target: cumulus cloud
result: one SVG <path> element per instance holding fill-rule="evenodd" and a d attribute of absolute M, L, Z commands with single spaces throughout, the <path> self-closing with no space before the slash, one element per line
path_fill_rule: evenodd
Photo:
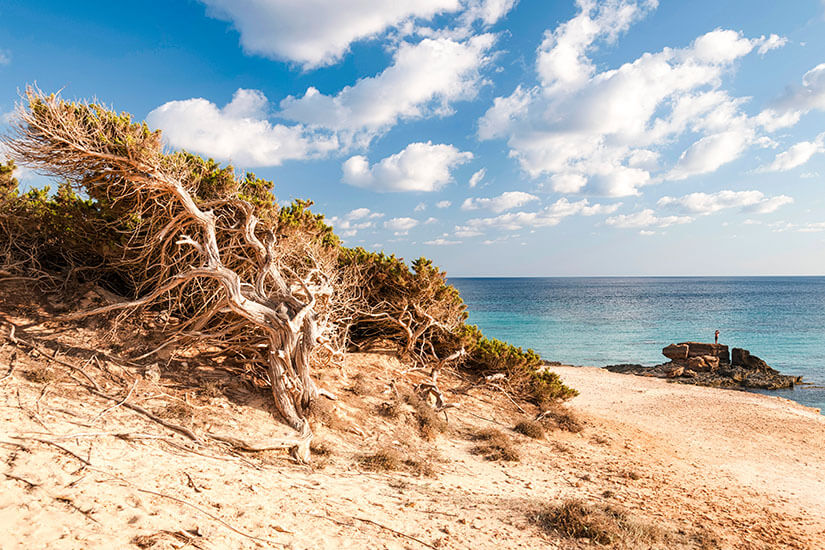
<path fill-rule="evenodd" d="M 632 214 L 624 214 L 606 218 L 605 224 L 621 228 L 666 227 L 677 224 L 683 224 L 692 222 L 695 218 L 688 216 L 657 216 L 652 209 L 646 209 Z"/>
<path fill-rule="evenodd" d="M 724 209 L 739 208 L 744 212 L 763 214 L 774 212 L 782 206 L 794 202 L 790 196 L 780 195 L 772 197 L 766 197 L 762 192 L 755 190 L 741 191 L 724 190 L 711 194 L 698 192 L 679 197 L 664 196 L 658 202 L 659 206 L 675 207 L 684 212 L 689 214 L 708 215 Z"/>
<path fill-rule="evenodd" d="M 554 203 L 536 212 L 513 212 L 487 218 L 479 218 L 468 220 L 466 226 L 460 229 L 480 234 L 483 229 L 494 227 L 509 230 L 516 230 L 526 227 L 542 227 L 558 225 L 564 218 L 578 214 L 588 216 L 599 214 L 610 214 L 620 207 L 620 203 L 608 205 L 596 204 L 591 205 L 586 198 L 576 202 L 571 202 L 565 198 L 561 198 Z"/>
<path fill-rule="evenodd" d="M 752 129 L 746 125 L 742 125 L 738 128 L 702 137 L 681 154 L 678 161 L 666 178 L 673 180 L 681 180 L 696 175 L 712 172 L 724 165 L 738 158 L 746 149 L 749 144 L 753 141 L 754 133 Z"/>
<path fill-rule="evenodd" d="M 223 160 L 234 162 L 244 167 L 277 166 L 288 160 L 320 157 L 336 149 L 339 145 L 336 137 L 326 133 L 310 130 L 300 125 L 290 126 L 272 123 L 267 120 L 268 100 L 259 90 L 237 89 L 230 103 L 221 108 L 203 98 L 167 102 L 149 113 L 146 119 L 149 125 L 163 130 L 164 139 L 172 147 L 181 148 Z"/>
<path fill-rule="evenodd" d="M 413 228 L 419 224 L 418 220 L 407 217 L 400 217 L 387 220 L 384 224 L 385 228 L 393 231 L 395 235 L 405 235 Z"/>
<path fill-rule="evenodd" d="M 612 41 L 657 5 L 655 1 L 619 0 L 599 3 L 589 0 L 580 0 L 578 15 L 547 33 L 537 53 L 536 70 L 540 85 L 532 87 L 518 86 L 511 95 L 496 98 L 477 126 L 480 139 L 506 139 L 512 155 L 532 178 L 550 175 L 548 183 L 554 191 L 568 193 L 581 192 L 609 196 L 637 195 L 640 187 L 666 178 L 683 179 L 693 175 L 710 172 L 739 157 L 750 146 L 760 141 L 755 122 L 742 112 L 743 99 L 735 98 L 722 89 L 722 78 L 734 62 L 753 51 L 766 52 L 785 43 L 778 35 L 750 39 L 733 30 L 717 29 L 698 37 L 685 48 L 666 48 L 654 53 L 647 53 L 617 68 L 599 71 L 588 53 L 600 43 Z M 674 167 L 661 166 L 661 150 L 671 147 L 681 136 L 693 134 L 695 143 L 684 151 Z M 652 171 L 665 170 L 654 178 Z"/>
<path fill-rule="evenodd" d="M 425 245 L 438 246 L 446 246 L 457 245 L 463 242 L 459 240 L 451 240 L 446 238 L 443 236 L 438 238 L 424 242 Z"/>
<path fill-rule="evenodd" d="M 438 190 L 452 180 L 451 169 L 472 159 L 472 153 L 460 151 L 452 145 L 425 143 L 411 143 L 402 151 L 371 165 L 366 157 L 359 155 L 349 158 L 343 165 L 343 180 L 346 184 L 381 192 L 394 192 L 411 191 L 430 192 Z"/>
<path fill-rule="evenodd" d="M 299 63 L 306 68 L 328 65 L 340 60 L 353 42 L 378 36 L 388 29 L 417 18 L 429 19 L 438 14 L 458 11 L 462 6 L 459 0 L 360 0 L 356 2 L 331 2 L 324 0 L 200 0 L 208 6 L 209 15 L 231 22 L 239 33 L 242 46 L 246 52 Z"/>
<path fill-rule="evenodd" d="M 770 131 L 791 126 L 797 123 L 803 115 L 813 110 L 825 110 L 825 63 L 822 63 L 806 72 L 803 76 L 801 86 L 792 87 L 768 109 L 766 109 L 757 116 L 757 120 L 766 130 Z"/>
<path fill-rule="evenodd" d="M 355 236 L 361 230 L 375 227 L 375 220 L 384 216 L 383 213 L 374 212 L 367 208 L 364 207 L 353 210 L 341 217 L 332 217 L 329 221 L 339 235 L 346 238 Z"/>
<path fill-rule="evenodd" d="M 825 133 L 821 133 L 813 142 L 805 141 L 796 143 L 787 150 L 778 154 L 771 164 L 759 168 L 757 172 L 784 172 L 803 165 L 809 161 L 815 154 L 825 152 Z"/>
<path fill-rule="evenodd" d="M 452 205 L 451 201 L 446 200 L 442 200 L 442 201 L 437 202 L 435 206 L 440 209 L 443 209 L 448 208 Z"/>
<path fill-rule="evenodd" d="M 484 178 L 486 174 L 486 169 L 482 168 L 474 173 L 471 177 L 469 181 L 469 187 L 472 188 L 476 187 Z"/>
<path fill-rule="evenodd" d="M 489 198 L 467 198 L 460 207 L 464 210 L 468 210 L 487 209 L 497 213 L 523 206 L 529 202 L 540 200 L 537 196 L 524 192 L 516 191 L 505 192 L 498 196 Z"/>
<path fill-rule="evenodd" d="M 516 4 L 518 0 L 469 0 L 466 5 L 466 11 L 460 16 L 465 24 L 471 24 L 476 21 L 480 21 L 485 26 L 493 25 L 508 13 Z"/>
<path fill-rule="evenodd" d="M 458 41 L 447 38 L 425 39 L 415 44 L 403 42 L 394 54 L 392 64 L 378 75 L 361 79 L 334 95 L 326 95 L 311 86 L 302 97 L 289 96 L 282 101 L 280 115 L 287 119 L 310 126 L 333 130 L 345 137 L 345 141 L 365 145 L 376 135 L 388 129 L 403 119 L 414 119 L 429 115 L 450 113 L 450 105 L 455 101 L 474 98 L 478 92 L 480 77 L 479 69 L 487 62 L 487 52 L 494 44 L 493 34 L 481 34 L 464 41 Z"/>

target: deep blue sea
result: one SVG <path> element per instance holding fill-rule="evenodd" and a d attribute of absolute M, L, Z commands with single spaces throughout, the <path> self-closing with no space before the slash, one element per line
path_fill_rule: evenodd
<path fill-rule="evenodd" d="M 721 330 L 720 343 L 749 350 L 783 373 L 803 376 L 811 385 L 765 393 L 782 396 L 825 411 L 825 277 L 645 277 L 641 278 L 450 278 L 449 282 L 458 288 L 468 307 L 470 323 L 478 325 L 485 334 L 540 353 L 543 358 L 569 364 L 601 366 L 622 363 L 636 363 L 651 366 L 665 362 L 660 350 L 668 344 L 685 341 L 713 342 L 714 330 Z"/>

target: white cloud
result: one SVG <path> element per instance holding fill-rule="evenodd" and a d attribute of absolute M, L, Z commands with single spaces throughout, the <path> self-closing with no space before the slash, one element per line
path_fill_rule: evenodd
<path fill-rule="evenodd" d="M 427 207 L 426 203 L 422 202 L 421 202 L 417 204 L 414 209 L 415 212 L 418 212 L 426 210 Z"/>
<path fill-rule="evenodd" d="M 342 217 L 332 217 L 329 221 L 337 233 L 344 238 L 353 237 L 361 230 L 375 227 L 374 221 L 370 221 L 384 216 L 383 213 L 374 212 L 367 208 L 362 207 L 353 210 Z"/>
<path fill-rule="evenodd" d="M 442 200 L 442 201 L 437 202 L 435 206 L 440 209 L 443 209 L 448 208 L 452 205 L 451 201 L 446 200 Z"/>
<path fill-rule="evenodd" d="M 386 158 L 371 166 L 366 157 L 360 155 L 351 157 L 343 165 L 343 181 L 348 184 L 381 192 L 391 192 L 414 191 L 429 192 L 438 190 L 452 179 L 451 170 L 456 166 L 472 160 L 473 154 L 460 151 L 452 145 L 426 143 L 411 143 L 402 151 Z"/>
<path fill-rule="evenodd" d="M 773 131 L 777 129 L 792 126 L 798 122 L 803 115 L 813 110 L 825 110 L 825 62 L 814 67 L 803 75 L 801 86 L 792 87 L 771 107 L 760 113 L 755 119 L 768 131 Z"/>
<path fill-rule="evenodd" d="M 0 50 L 0 66 L 7 65 L 11 64 L 11 53 L 7 50 Z"/>
<path fill-rule="evenodd" d="M 446 246 L 457 245 L 463 242 L 459 240 L 451 240 L 441 237 L 434 239 L 429 241 L 426 241 L 422 244 L 428 245 L 437 246 Z"/>
<path fill-rule="evenodd" d="M 530 202 L 540 200 L 537 196 L 524 192 L 516 191 L 505 192 L 498 196 L 490 198 L 467 198 L 461 206 L 462 210 L 467 210 L 488 209 L 496 213 L 520 207 Z"/>
<path fill-rule="evenodd" d="M 825 222 L 812 222 L 814 223 L 809 223 L 797 229 L 797 231 L 802 232 L 820 232 L 825 231 Z"/>
<path fill-rule="evenodd" d="M 360 0 L 353 2 L 330 2 L 326 0 L 202 0 L 209 8 L 209 15 L 231 21 L 240 34 L 241 44 L 246 52 L 300 63 L 306 68 L 331 64 L 339 60 L 348 50 L 351 43 L 361 40 L 376 37 L 388 29 L 415 18 L 429 19 L 440 13 L 456 11 L 462 7 L 459 0 Z"/>
<path fill-rule="evenodd" d="M 162 129 L 164 138 L 171 147 L 184 149 L 220 159 L 234 162 L 244 167 L 267 166 L 277 166 L 288 160 L 320 157 L 336 149 L 339 141 L 333 136 L 308 130 L 300 125 L 290 126 L 270 123 L 266 118 L 268 101 L 260 91 L 238 89 L 233 96 L 232 101 L 222 108 L 202 98 L 168 102 L 150 112 L 146 119 L 149 126 Z"/>
<path fill-rule="evenodd" d="M 482 168 L 474 173 L 471 177 L 469 181 L 469 187 L 472 188 L 476 187 L 484 178 L 486 174 L 486 169 Z"/>
<path fill-rule="evenodd" d="M 785 37 L 781 37 L 775 34 L 772 34 L 766 38 L 764 36 L 760 39 L 760 43 L 758 47 L 758 52 L 761 56 L 767 53 L 767 52 L 778 48 L 783 47 L 788 43 L 788 39 Z"/>
<path fill-rule="evenodd" d="M 514 7 L 518 0 L 468 0 L 466 11 L 462 14 L 462 18 L 466 24 L 470 24 L 475 20 L 481 21 L 483 25 L 488 26 L 496 23 Z"/>
<path fill-rule="evenodd" d="M 754 138 L 754 132 L 747 126 L 743 125 L 739 128 L 706 136 L 697 141 L 681 154 L 675 166 L 667 176 L 667 179 L 676 180 L 685 179 L 692 176 L 716 171 L 720 167 L 738 158 L 743 153 Z"/>
<path fill-rule="evenodd" d="M 698 192 L 689 194 L 678 198 L 667 196 L 661 198 L 657 204 L 661 206 L 677 207 L 682 211 L 689 214 L 707 215 L 729 208 L 740 208 L 745 212 L 761 214 L 775 212 L 779 207 L 794 202 L 790 196 L 780 195 L 772 197 L 767 197 L 761 192 L 756 190 L 742 191 L 723 190 L 718 192 L 710 194 Z"/>
<path fill-rule="evenodd" d="M 472 237 L 479 236 L 483 234 L 479 229 L 465 225 L 457 225 L 454 229 L 453 233 L 456 237 L 463 238 L 467 238 Z"/>
<path fill-rule="evenodd" d="M 626 214 L 610 217 L 605 220 L 605 224 L 621 228 L 666 227 L 676 224 L 683 224 L 692 222 L 694 218 L 687 216 L 657 216 L 652 209 L 646 209 L 632 214 Z"/>
<path fill-rule="evenodd" d="M 777 36 L 750 39 L 733 30 L 717 29 L 696 38 L 690 46 L 647 53 L 617 68 L 599 71 L 588 54 L 598 43 L 612 40 L 658 4 L 654 1 L 621 0 L 599 3 L 589 0 L 579 1 L 580 13 L 547 34 L 537 54 L 536 69 L 540 85 L 531 88 L 521 85 L 509 96 L 495 98 L 493 105 L 479 121 L 478 134 L 481 139 L 506 138 L 511 154 L 530 177 L 550 176 L 549 185 L 556 192 L 625 196 L 637 195 L 640 187 L 662 180 L 651 172 L 661 170 L 669 177 L 680 179 L 714 170 L 740 156 L 750 146 L 760 141 L 755 122 L 742 112 L 743 99 L 734 98 L 721 88 L 723 77 L 736 60 L 756 49 L 765 52 L 785 42 Z M 675 167 L 662 166 L 661 153 L 685 135 L 694 135 L 695 144 L 684 152 Z"/>
<path fill-rule="evenodd" d="M 571 20 L 561 24 L 553 31 L 546 32 L 543 42 L 539 48 L 536 65 L 538 74 L 545 88 L 578 87 L 586 83 L 595 72 L 595 68 L 591 60 L 586 56 L 588 50 L 597 39 L 615 40 L 618 35 L 628 29 L 631 23 L 643 16 L 647 10 L 656 7 L 658 0 L 650 0 L 640 4 L 634 2 L 620 1 L 606 2 L 599 4 L 591 0 L 582 0 L 578 2 L 581 11 Z"/>
<path fill-rule="evenodd" d="M 385 228 L 393 231 L 395 235 L 405 235 L 413 228 L 417 226 L 419 222 L 412 218 L 404 217 L 388 219 L 384 224 Z"/>
<path fill-rule="evenodd" d="M 576 214 L 588 216 L 599 214 L 608 214 L 613 212 L 619 207 L 621 203 L 606 205 L 597 204 L 591 205 L 587 199 L 571 203 L 565 197 L 537 212 L 514 212 L 488 218 L 479 218 L 468 220 L 466 230 L 480 232 L 484 229 L 493 227 L 511 230 L 516 230 L 526 227 L 537 227 L 554 226 L 558 224 L 565 218 Z"/>
<path fill-rule="evenodd" d="M 416 44 L 403 42 L 394 54 L 392 65 L 376 76 L 360 79 L 354 85 L 345 87 L 334 96 L 323 94 L 313 87 L 308 88 L 302 97 L 289 96 L 282 101 L 280 115 L 287 119 L 311 126 L 329 129 L 338 132 L 343 141 L 365 145 L 376 135 L 385 131 L 403 119 L 414 119 L 433 114 L 441 115 L 450 113 L 450 103 L 464 99 L 471 99 L 476 96 L 480 81 L 479 69 L 487 60 L 487 52 L 495 42 L 492 34 L 481 34 L 462 42 L 445 38 L 425 39 Z"/>
<path fill-rule="evenodd" d="M 761 167 L 756 171 L 763 172 L 784 172 L 800 166 L 809 161 L 815 154 L 825 152 L 825 133 L 822 133 L 812 142 L 805 141 L 797 143 L 792 146 L 787 150 L 778 154 L 773 162 L 769 165 Z"/>

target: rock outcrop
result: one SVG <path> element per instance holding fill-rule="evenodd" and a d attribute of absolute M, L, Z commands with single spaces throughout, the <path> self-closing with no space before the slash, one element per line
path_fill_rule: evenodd
<path fill-rule="evenodd" d="M 652 367 L 628 364 L 607 366 L 606 369 L 614 372 L 666 378 L 680 382 L 707 386 L 737 388 L 772 389 L 792 388 L 801 381 L 801 377 L 783 375 L 771 367 L 763 360 L 744 349 L 734 347 L 730 352 L 727 345 L 696 342 L 683 342 L 666 346 L 661 353 L 671 361 Z"/>

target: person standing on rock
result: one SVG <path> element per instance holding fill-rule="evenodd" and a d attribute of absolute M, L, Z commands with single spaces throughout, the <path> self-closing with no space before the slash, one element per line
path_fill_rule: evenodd
<path fill-rule="evenodd" d="M 719 337 L 720 331 L 717 329 L 715 332 L 715 344 L 718 344 L 719 342 Z"/>

